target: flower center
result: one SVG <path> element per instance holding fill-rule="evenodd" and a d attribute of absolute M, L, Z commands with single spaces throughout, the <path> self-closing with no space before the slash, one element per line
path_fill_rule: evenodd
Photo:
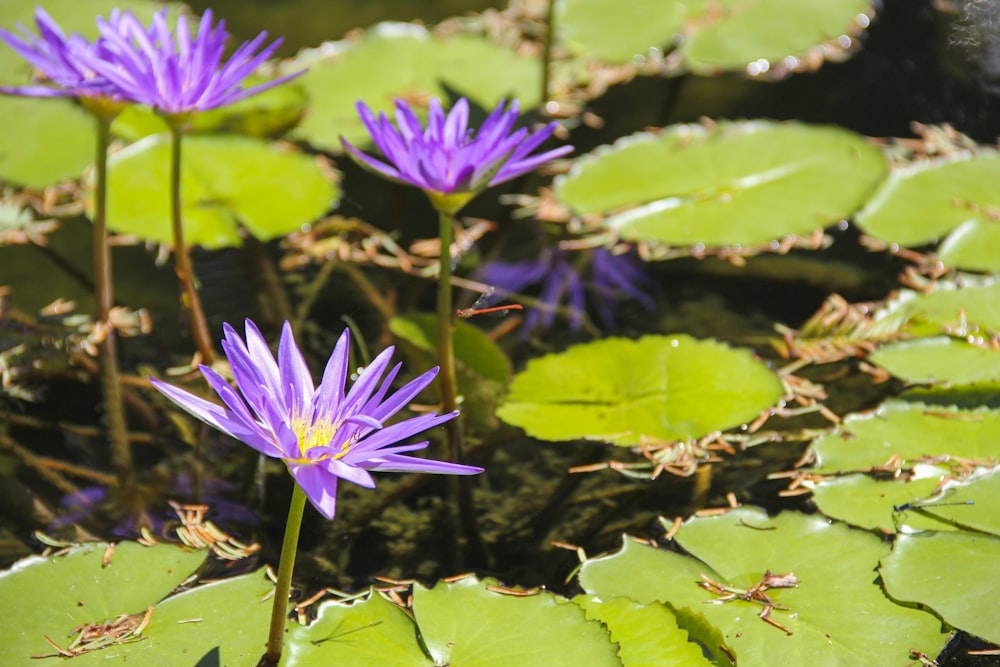
<path fill-rule="evenodd" d="M 318 446 L 330 446 L 332 441 L 338 430 L 339 425 L 326 418 L 321 417 L 314 420 L 306 418 L 297 418 L 290 424 L 296 436 L 300 451 L 303 459 L 307 459 L 307 452 L 311 449 Z M 349 438 L 340 444 L 339 451 L 335 454 L 322 456 L 314 461 L 319 461 L 329 458 L 341 458 L 349 452 L 356 438 Z"/>

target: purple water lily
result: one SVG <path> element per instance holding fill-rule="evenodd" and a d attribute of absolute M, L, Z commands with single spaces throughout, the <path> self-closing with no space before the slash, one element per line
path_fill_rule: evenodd
<path fill-rule="evenodd" d="M 427 442 L 400 444 L 403 440 L 454 418 L 458 413 L 418 415 L 387 426 L 385 422 L 405 406 L 436 377 L 438 368 L 431 369 L 389 395 L 390 386 L 400 370 L 400 363 L 389 369 L 394 348 L 388 347 L 365 368 L 346 394 L 345 384 L 349 370 L 349 334 L 345 329 L 330 357 L 320 385 L 316 388 L 287 321 L 283 327 L 276 360 L 255 324 L 246 320 L 246 341 L 227 323 L 222 345 L 232 369 L 236 390 L 208 366 L 199 369 L 225 405 L 219 405 L 155 379 L 150 379 L 156 388 L 190 414 L 268 456 L 283 459 L 293 477 L 319 512 L 331 520 L 334 516 L 337 479 L 344 479 L 370 489 L 376 485 L 368 471 L 473 474 L 483 472 L 481 468 L 403 455 L 427 447 Z"/>
<path fill-rule="evenodd" d="M 242 43 L 228 60 L 223 59 L 227 37 L 224 19 L 213 25 L 212 10 L 206 10 L 202 16 L 196 35 L 192 37 L 186 17 L 179 17 L 173 34 L 168 28 L 165 10 L 155 13 L 151 26 L 147 28 L 131 12 L 124 12 L 117 21 L 99 18 L 97 22 L 105 52 L 84 54 L 84 64 L 119 89 L 129 100 L 148 105 L 167 115 L 182 114 L 211 109 L 238 101 L 274 87 L 302 73 L 295 72 L 252 87 L 242 87 L 246 79 L 269 57 L 282 42 L 280 37 L 255 54 L 268 37 L 264 31 L 251 41 Z"/>
<path fill-rule="evenodd" d="M 509 106 L 503 101 L 490 113 L 477 132 L 468 128 L 469 104 L 465 98 L 460 99 L 446 116 L 436 97 L 430 104 L 426 130 L 422 127 L 415 113 L 404 101 L 396 99 L 396 126 L 382 113 L 378 117 L 362 102 L 357 102 L 357 110 L 374 143 L 387 161 L 383 161 L 363 153 L 341 136 L 341 141 L 349 155 L 362 167 L 397 182 L 414 185 L 433 197 L 461 193 L 473 195 L 489 186 L 497 185 L 530 171 L 547 162 L 572 151 L 572 146 L 564 146 L 538 154 L 532 155 L 552 134 L 558 123 L 553 122 L 531 134 L 525 127 L 510 133 L 519 115 L 519 104 L 515 99 Z"/>
<path fill-rule="evenodd" d="M 10 86 L 0 87 L 0 93 L 34 97 L 104 97 L 119 100 L 123 95 L 113 84 L 94 70 L 88 63 L 108 56 L 103 43 L 100 39 L 93 43 L 78 34 L 67 35 L 45 10 L 38 6 L 34 15 L 39 35 L 33 33 L 22 24 L 17 25 L 20 35 L 0 28 L 0 39 L 9 46 L 43 75 L 52 85 Z M 123 14 L 115 9 L 107 22 L 109 31 L 121 33 Z"/>
<path fill-rule="evenodd" d="M 533 285 L 539 285 L 538 306 L 528 310 L 522 331 L 525 337 L 535 328 L 548 328 L 552 326 L 559 308 L 564 303 L 568 309 L 570 329 L 577 330 L 582 326 L 586 310 L 587 290 L 591 290 L 594 306 L 603 324 L 609 328 L 614 326 L 618 303 L 625 297 L 634 299 L 648 310 L 655 310 L 655 303 L 646 290 L 651 286 L 651 281 L 644 271 L 643 265 L 632 253 L 614 254 L 603 248 L 598 248 L 586 255 L 555 248 L 546 248 L 537 258 L 516 262 L 493 261 L 486 264 L 477 275 L 480 280 L 496 288 L 500 295 L 522 292 Z"/>

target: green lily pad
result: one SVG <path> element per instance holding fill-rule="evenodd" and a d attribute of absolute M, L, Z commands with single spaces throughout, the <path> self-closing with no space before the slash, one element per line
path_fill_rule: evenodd
<path fill-rule="evenodd" d="M 284 667 L 308 666 L 322 664 L 335 664 L 341 667 L 432 667 L 433 663 L 423 652 L 417 640 L 417 630 L 413 621 L 402 609 L 373 592 L 366 600 L 346 604 L 334 601 L 323 603 L 319 608 L 316 619 L 308 626 L 293 625 L 289 632 L 281 664 Z"/>
<path fill-rule="evenodd" d="M 688 633 L 677 626 L 677 621 L 670 609 L 662 604 L 641 605 L 627 598 L 621 597 L 605 600 L 592 596 L 578 596 L 572 600 L 587 612 L 588 618 L 599 620 L 608 628 L 612 639 L 620 645 L 619 656 L 623 667 L 639 667 L 655 665 L 659 667 L 710 667 L 713 663 L 705 658 L 699 645 L 688 640 Z"/>
<path fill-rule="evenodd" d="M 750 421 L 779 400 L 784 390 L 778 377 L 748 351 L 735 349 L 713 340 L 700 341 L 686 335 L 646 336 L 638 340 L 610 339 L 574 346 L 564 352 L 530 360 L 525 370 L 515 377 L 503 405 L 496 412 L 502 420 L 525 429 L 532 436 L 547 440 L 594 439 L 625 446 L 637 445 L 646 437 L 674 440 L 692 439 Z"/>
<path fill-rule="evenodd" d="M 888 593 L 903 602 L 925 605 L 935 611 L 949 624 L 995 643 L 1000 643 L 1000 607 L 996 604 L 1000 591 L 1000 579 L 996 575 L 997 564 L 1000 560 L 1000 539 L 962 532 L 944 532 L 899 536 L 891 554 L 882 559 L 880 571 Z"/>
<path fill-rule="evenodd" d="M 856 218 L 857 223 L 867 234 L 888 242 L 910 247 L 933 243 L 948 235 L 937 253 L 947 265 L 963 269 L 993 272 L 1000 270 L 1000 234 L 996 221 L 1000 206 L 996 183 L 1000 176 L 1000 156 L 992 150 L 975 154 L 967 153 L 952 159 L 918 163 L 907 167 L 897 168 Z"/>
<path fill-rule="evenodd" d="M 978 280 L 963 278 L 961 286 L 953 282 L 938 281 L 933 291 L 926 294 L 905 290 L 901 292 L 888 304 L 886 312 L 909 318 L 915 322 L 910 331 L 913 335 L 934 335 L 943 331 L 958 336 L 985 336 L 1000 331 L 1000 283 L 991 278 Z"/>
<path fill-rule="evenodd" d="M 453 340 L 456 359 L 482 377 L 498 382 L 506 382 L 511 372 L 510 361 L 500 350 L 482 331 L 466 322 L 459 320 L 454 323 Z M 388 325 L 394 336 L 400 338 L 422 350 L 436 354 L 436 341 L 437 321 L 435 315 L 424 314 L 393 318 Z"/>
<path fill-rule="evenodd" d="M 604 216 L 604 225 L 618 232 L 623 239 L 661 242 L 676 246 L 729 246 L 765 244 L 787 236 L 808 234 L 851 216 L 887 172 L 882 154 L 858 135 L 838 128 L 757 121 L 725 124 L 709 128 L 697 125 L 672 126 L 659 135 L 643 133 L 628 137 L 578 159 L 569 173 L 556 180 L 556 196 L 578 214 Z"/>
<path fill-rule="evenodd" d="M 107 543 L 92 543 L 72 548 L 65 555 L 48 557 L 31 556 L 0 573 L 0 596 L 5 602 L 0 609 L 0 623 L 5 629 L 5 639 L 0 644 L 0 665 L 31 665 L 31 656 L 55 654 L 55 649 L 46 640 L 45 635 L 64 648 L 72 642 L 75 627 L 114 619 L 124 614 L 142 614 L 172 591 L 202 563 L 206 553 L 187 551 L 170 545 L 142 546 L 136 543 L 125 542 L 116 545 L 107 566 L 101 566 L 106 556 Z"/>
<path fill-rule="evenodd" d="M 439 37 L 414 24 L 382 23 L 367 30 L 361 37 L 327 44 L 300 55 L 284 65 L 287 72 L 309 67 L 309 71 L 296 81 L 305 88 L 312 110 L 295 131 L 294 136 L 326 151 L 340 153 L 342 149 L 339 139 L 341 135 L 353 143 L 363 145 L 371 141 L 354 106 L 359 99 L 376 111 L 393 112 L 393 98 L 415 99 L 447 98 L 450 90 L 484 109 L 491 109 L 503 98 L 518 98 L 525 111 L 539 104 L 540 64 L 534 59 L 518 56 L 509 49 L 498 47 L 483 37 L 471 35 Z"/>
<path fill-rule="evenodd" d="M 812 499 L 822 513 L 828 517 L 846 522 L 857 527 L 889 533 L 896 532 L 897 528 L 904 523 L 910 528 L 921 529 L 946 529 L 940 523 L 915 512 L 897 512 L 893 509 L 917 501 L 922 502 L 932 496 L 946 471 L 942 469 L 935 475 L 907 480 L 879 480 L 863 474 L 853 474 L 825 479 L 814 486 Z"/>
<path fill-rule="evenodd" d="M 912 647 L 935 656 L 947 640 L 934 616 L 895 604 L 885 597 L 872 571 L 890 548 L 876 536 L 818 517 L 788 511 L 773 518 L 756 509 L 739 509 L 718 517 L 696 519 L 683 526 L 675 539 L 691 557 L 626 541 L 622 550 L 612 556 L 589 560 L 583 565 L 578 579 L 587 592 L 601 597 L 626 596 L 641 604 L 665 603 L 675 610 L 701 613 L 724 633 L 726 646 L 741 667 L 783 664 L 822 666 L 904 664 Z M 769 572 L 777 576 L 793 573 L 799 582 L 795 588 L 770 588 L 765 592 L 776 605 L 769 617 L 786 628 L 791 635 L 759 618 L 764 605 L 737 598 L 726 602 L 699 585 L 705 576 L 723 585 L 747 591 Z"/>
<path fill-rule="evenodd" d="M 481 581 L 468 577 L 452 583 L 439 583 L 431 590 L 415 584 L 413 592 L 413 611 L 427 650 L 437 665 L 463 665 L 469 667 L 574 667 L 585 664 L 589 667 L 621 667 L 614 644 L 601 624 L 587 620 L 583 609 L 547 591 L 525 596 L 507 595 L 489 590 L 489 586 L 498 586 L 494 580 Z"/>
<path fill-rule="evenodd" d="M 850 36 L 859 34 L 868 24 L 873 10 L 868 0 L 761 0 L 752 3 L 741 0 L 678 0 L 671 2 L 648 0 L 618 4 L 595 0 L 560 0 L 556 6 L 556 26 L 561 40 L 575 56 L 586 59 L 595 58 L 613 64 L 624 64 L 649 55 L 654 50 L 667 51 L 677 47 L 683 65 L 699 74 L 748 69 L 748 65 L 755 64 L 752 74 L 767 72 L 774 66 L 781 66 L 786 71 L 804 68 L 798 60 L 822 59 L 852 46 Z"/>
<path fill-rule="evenodd" d="M 898 342 L 884 346 L 869 356 L 869 361 L 883 368 L 896 377 L 911 383 L 950 384 L 966 384 L 1000 380 L 1000 352 L 989 347 L 971 344 L 967 342 L 942 336 Z"/>
<path fill-rule="evenodd" d="M 241 245 L 240 227 L 244 228 L 257 239 L 264 241 L 298 230 L 324 214 L 339 196 L 339 191 L 326 177 L 314 158 L 275 144 L 237 136 L 196 136 L 184 137 L 182 144 L 181 192 L 185 239 L 188 244 L 216 248 Z M 108 225 L 115 231 L 134 235 L 145 241 L 172 244 L 169 179 L 170 161 L 170 135 L 153 135 L 130 146 L 110 157 L 108 172 Z"/>
<path fill-rule="evenodd" d="M 273 593 L 274 586 L 261 569 L 254 573 L 206 584 L 172 597 L 155 606 L 149 624 L 143 633 L 147 640 L 114 646 L 74 658 L 73 666 L 106 665 L 112 661 L 170 667 L 189 667 L 200 664 L 227 665 L 253 665 L 262 656 L 267 639 L 272 603 L 269 594 Z"/>
<path fill-rule="evenodd" d="M 883 403 L 876 411 L 850 415 L 831 433 L 816 440 L 812 446 L 818 458 L 818 464 L 812 471 L 827 474 L 856 471 L 864 472 L 883 465 L 895 455 L 902 457 L 901 465 L 907 466 L 944 456 L 972 459 L 1000 459 L 1000 411 L 982 408 L 967 410 L 944 406 L 930 406 L 918 403 L 894 400 Z"/>

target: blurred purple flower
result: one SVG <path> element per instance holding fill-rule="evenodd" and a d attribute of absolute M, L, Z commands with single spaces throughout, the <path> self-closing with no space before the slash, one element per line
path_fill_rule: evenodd
<path fill-rule="evenodd" d="M 120 100 L 123 94 L 109 81 L 94 70 L 88 63 L 106 57 L 107 53 L 102 39 L 92 43 L 78 34 L 67 35 L 43 8 L 37 6 L 35 16 L 39 35 L 34 34 L 22 24 L 17 25 L 20 35 L 0 28 L 0 38 L 55 86 L 40 85 L 9 87 L 0 87 L 0 93 L 36 97 L 103 97 Z M 114 9 L 107 23 L 110 31 L 122 33 L 123 14 Z"/>
<path fill-rule="evenodd" d="M 429 443 L 398 444 L 405 439 L 456 417 L 458 412 L 441 415 L 429 412 L 385 427 L 384 422 L 403 408 L 436 377 L 438 368 L 429 370 L 387 397 L 387 393 L 400 368 L 400 363 L 388 370 L 394 348 L 387 348 L 369 364 L 345 395 L 345 384 L 349 369 L 349 332 L 344 330 L 328 362 L 320 386 L 315 388 L 303 357 L 292 336 L 290 325 L 285 322 L 276 360 L 255 324 L 246 320 L 246 341 L 227 323 L 222 346 L 230 363 L 236 384 L 235 390 L 217 373 L 203 364 L 199 369 L 225 405 L 221 406 L 173 386 L 151 378 L 156 388 L 189 413 L 265 455 L 284 460 L 293 477 L 319 512 L 329 519 L 333 519 L 338 477 L 370 489 L 376 485 L 368 471 L 477 474 L 482 468 L 407 456 L 402 453 L 423 449 Z"/>
<path fill-rule="evenodd" d="M 558 123 L 553 122 L 530 135 L 526 127 L 510 133 L 519 115 L 519 104 L 515 99 L 508 108 L 503 100 L 488 116 L 477 132 L 468 128 L 469 103 L 463 96 L 445 116 L 438 98 L 431 100 L 426 129 L 422 128 L 417 116 L 404 101 L 396 99 L 396 126 L 382 113 L 377 117 L 362 101 L 357 103 L 357 110 L 374 143 L 387 161 L 382 161 L 361 152 L 342 136 L 341 141 L 349 155 L 362 167 L 397 182 L 416 186 L 428 193 L 433 200 L 448 195 L 466 195 L 470 198 L 487 187 L 499 184 L 528 172 L 549 161 L 573 151 L 571 146 L 564 146 L 535 155 L 530 155 L 551 136 Z"/>
<path fill-rule="evenodd" d="M 538 258 L 517 262 L 492 261 L 486 264 L 479 272 L 478 279 L 496 288 L 500 294 L 518 293 L 535 284 L 540 284 L 538 299 L 540 306 L 528 309 L 521 335 L 527 336 L 534 328 L 548 328 L 553 325 L 558 308 L 564 303 L 568 308 L 570 328 L 577 331 L 582 324 L 586 309 L 586 294 L 589 287 L 593 296 L 593 304 L 603 324 L 609 328 L 613 327 L 618 304 L 624 296 L 635 300 L 648 310 L 655 310 L 655 303 L 647 291 L 653 281 L 645 274 L 642 262 L 633 253 L 613 254 L 604 248 L 597 248 L 588 256 L 556 248 L 545 248 Z"/>
<path fill-rule="evenodd" d="M 131 101 L 148 105 L 167 115 L 182 114 L 207 110 L 235 102 L 267 90 L 303 73 L 297 72 L 248 88 L 243 87 L 244 82 L 275 50 L 282 42 L 280 37 L 255 55 L 268 36 L 264 31 L 251 41 L 242 43 L 228 60 L 223 59 L 227 37 L 224 19 L 212 26 L 213 15 L 210 9 L 204 12 L 196 36 L 192 38 L 186 16 L 178 17 L 175 32 L 170 33 L 164 9 L 154 15 L 151 26 L 147 28 L 130 12 L 124 12 L 118 21 L 97 20 L 104 49 L 101 53 L 84 53 L 84 64 L 117 87 Z"/>

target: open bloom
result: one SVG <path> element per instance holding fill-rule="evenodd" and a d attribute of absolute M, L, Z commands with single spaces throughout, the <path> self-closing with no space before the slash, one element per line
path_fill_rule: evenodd
<path fill-rule="evenodd" d="M 431 369 L 389 395 L 390 386 L 400 370 L 400 363 L 388 370 L 394 348 L 387 348 L 371 362 L 345 394 L 345 385 L 349 368 L 349 332 L 344 330 L 328 362 L 320 386 L 315 388 L 303 356 L 295 343 L 288 322 L 284 324 L 276 360 L 255 324 L 246 320 L 246 341 L 227 323 L 222 345 L 232 369 L 236 390 L 210 368 L 201 365 L 200 371 L 225 405 L 216 404 L 173 386 L 151 378 L 156 388 L 190 414 L 268 456 L 283 459 L 293 477 L 316 508 L 329 519 L 334 517 L 336 488 L 338 477 L 370 489 L 376 485 L 368 471 L 476 474 L 483 468 L 411 457 L 403 453 L 426 448 L 427 442 L 399 444 L 412 436 L 456 417 L 457 412 L 440 415 L 428 413 L 385 426 L 385 422 L 406 405 L 435 378 L 438 368 Z"/>
<path fill-rule="evenodd" d="M 653 281 L 645 274 L 642 262 L 632 253 L 614 254 L 601 247 L 590 253 L 573 253 L 560 249 L 546 248 L 537 258 L 515 262 L 493 261 L 485 264 L 478 274 L 480 280 L 496 288 L 499 295 L 522 292 L 533 285 L 538 285 L 538 305 L 528 310 L 522 333 L 526 337 L 534 328 L 551 328 L 558 310 L 565 304 L 571 330 L 577 330 L 582 326 L 585 313 L 588 288 L 593 298 L 593 304 L 603 324 L 609 328 L 614 327 L 617 306 L 624 297 L 634 299 L 648 310 L 655 310 L 655 303 L 647 291 Z"/>
<path fill-rule="evenodd" d="M 35 15 L 39 35 L 35 35 L 22 24 L 18 24 L 19 35 L 0 28 L 0 38 L 45 77 L 52 85 L 39 85 L 8 87 L 0 87 L 0 93 L 36 97 L 105 97 L 115 99 L 121 98 L 122 94 L 111 82 L 96 72 L 88 63 L 99 60 L 107 55 L 102 41 L 91 42 L 78 34 L 67 35 L 45 10 L 38 6 Z M 114 9 L 107 23 L 109 31 L 121 33 L 122 13 Z"/>
<path fill-rule="evenodd" d="M 396 99 L 396 126 L 383 113 L 377 117 L 362 101 L 357 103 L 358 112 L 375 145 L 388 161 L 383 161 L 364 154 L 342 137 L 341 141 L 349 155 L 361 166 L 397 182 L 414 185 L 424 190 L 435 203 L 449 195 L 467 195 L 463 202 L 483 189 L 513 179 L 571 151 L 572 146 L 564 146 L 535 155 L 530 155 L 550 137 L 556 126 L 554 122 L 531 134 L 524 127 L 510 133 L 519 115 L 518 101 L 514 100 L 508 108 L 504 100 L 491 112 L 477 132 L 468 128 L 469 104 L 465 98 L 460 98 L 446 117 L 436 97 L 430 104 L 426 130 L 422 127 L 414 112 L 404 101 Z"/>
<path fill-rule="evenodd" d="M 196 36 L 192 37 L 186 17 L 178 17 L 175 32 L 170 33 L 165 10 L 155 13 L 151 26 L 147 28 L 130 12 L 124 12 L 118 22 L 101 19 L 97 21 L 107 53 L 85 55 L 85 64 L 117 87 L 131 101 L 148 105 L 167 115 L 184 114 L 210 109 L 232 103 L 274 87 L 302 73 L 297 72 L 248 88 L 243 87 L 245 80 L 267 59 L 283 41 L 279 38 L 255 54 L 267 38 L 267 32 L 262 32 L 253 40 L 240 45 L 228 60 L 223 59 L 227 37 L 224 19 L 214 25 L 211 9 L 204 12 Z"/>

